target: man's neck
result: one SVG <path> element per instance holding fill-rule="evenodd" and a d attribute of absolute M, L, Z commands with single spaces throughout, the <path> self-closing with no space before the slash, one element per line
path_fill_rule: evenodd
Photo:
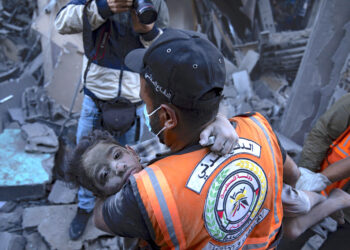
<path fill-rule="evenodd" d="M 181 133 L 182 132 L 172 133 L 170 132 L 165 134 L 164 143 L 169 147 L 172 152 L 177 152 L 185 148 L 199 143 L 199 139 L 200 131 L 184 131 Z"/>

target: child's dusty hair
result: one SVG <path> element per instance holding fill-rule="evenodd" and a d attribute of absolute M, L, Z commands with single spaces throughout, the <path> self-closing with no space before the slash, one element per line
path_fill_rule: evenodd
<path fill-rule="evenodd" d="M 65 181 L 76 187 L 81 186 L 91 191 L 97 196 L 105 196 L 105 194 L 95 186 L 93 181 L 88 177 L 84 168 L 83 169 L 82 157 L 86 151 L 90 149 L 93 146 L 100 142 L 113 143 L 122 146 L 106 131 L 94 130 L 87 136 L 83 136 L 79 142 L 73 150 L 68 151 L 65 160 L 65 165 L 63 169 L 64 177 Z"/>

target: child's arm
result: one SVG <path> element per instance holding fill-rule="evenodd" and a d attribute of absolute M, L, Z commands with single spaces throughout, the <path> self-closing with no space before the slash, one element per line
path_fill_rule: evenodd
<path fill-rule="evenodd" d="M 295 185 L 301 174 L 299 169 L 298 168 L 298 167 L 291 157 L 287 154 L 286 157 L 283 168 L 283 182 L 293 187 L 295 187 Z"/>
<path fill-rule="evenodd" d="M 234 128 L 228 119 L 222 114 L 218 114 L 215 120 L 210 124 L 202 131 L 200 135 L 200 139 L 199 143 L 203 146 L 207 146 L 211 144 L 211 151 L 224 155 L 232 151 L 234 147 L 238 141 L 238 136 Z M 213 137 L 214 141 L 212 142 L 209 140 Z"/>

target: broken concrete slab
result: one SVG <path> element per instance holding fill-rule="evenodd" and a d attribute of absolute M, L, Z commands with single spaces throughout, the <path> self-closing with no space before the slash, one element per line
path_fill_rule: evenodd
<path fill-rule="evenodd" d="M 32 25 L 32 28 L 37 31 L 43 36 L 52 41 L 63 49 L 66 43 L 71 43 L 75 45 L 78 49 L 80 53 L 84 53 L 83 52 L 82 34 L 60 35 L 55 28 L 54 22 L 57 12 L 69 1 L 65 0 L 61 1 L 57 1 L 57 3 L 54 7 L 50 14 L 46 14 L 44 10 L 48 2 L 44 0 L 39 0 L 38 3 L 39 15 Z"/>
<path fill-rule="evenodd" d="M 17 205 L 18 204 L 12 201 L 6 201 L 8 202 L 1 201 L 0 204 L 1 204 L 0 207 L 0 213 L 7 213 L 12 212 L 16 207 Z"/>
<path fill-rule="evenodd" d="M 258 3 L 258 8 L 261 22 L 263 30 L 267 30 L 271 32 L 272 33 L 276 32 L 275 24 L 274 23 L 272 11 L 270 1 L 268 0 L 259 0 Z"/>
<path fill-rule="evenodd" d="M 243 59 L 240 63 L 239 68 L 240 71 L 245 70 L 250 74 L 257 63 L 259 59 L 259 53 L 258 53 L 253 50 L 248 50 Z"/>
<path fill-rule="evenodd" d="M 58 150 L 59 144 L 57 137 L 55 133 L 51 128 L 44 124 L 38 123 L 27 123 L 22 126 L 21 131 L 23 136 L 27 143 L 25 147 L 25 151 L 31 153 L 54 153 Z"/>
<path fill-rule="evenodd" d="M 350 92 L 350 53 L 349 53 L 347 58 L 342 69 L 340 74 L 341 76 L 332 96 L 330 101 L 329 102 L 328 106 L 327 110 L 328 109 L 341 97 L 346 94 Z"/>
<path fill-rule="evenodd" d="M 31 232 L 33 233 L 24 233 L 24 236 L 26 240 L 26 244 L 25 249 L 28 250 L 49 250 L 49 248 L 42 238 L 39 233 L 35 232 Z"/>
<path fill-rule="evenodd" d="M 25 248 L 26 243 L 26 239 L 22 236 L 19 235 L 6 232 L 1 232 L 0 235 L 1 249 L 6 250 L 20 250 Z"/>
<path fill-rule="evenodd" d="M 44 169 L 48 174 L 49 175 L 49 179 L 48 183 L 51 183 L 53 174 L 53 169 L 55 165 L 55 155 L 50 154 L 52 155 L 46 159 L 42 160 L 42 166 Z"/>
<path fill-rule="evenodd" d="M 280 72 L 284 74 L 287 73 L 291 75 L 294 79 L 295 76 L 305 51 L 306 47 L 311 32 L 310 28 L 305 30 L 291 31 L 280 32 L 276 33 L 265 33 L 265 37 L 260 33 L 260 59 L 259 64 L 261 67 L 262 71 Z"/>
<path fill-rule="evenodd" d="M 15 210 L 9 213 L 0 213 L 0 220 L 1 222 L 0 227 L 0 231 L 16 232 L 20 232 L 22 230 L 21 223 L 22 218 L 23 210 L 21 207 L 17 207 Z"/>
<path fill-rule="evenodd" d="M 233 81 L 235 88 L 240 96 L 250 98 L 253 94 L 253 92 L 249 75 L 247 71 L 245 69 L 244 71 L 240 71 L 232 74 Z"/>
<path fill-rule="evenodd" d="M 22 96 L 22 108 L 24 113 L 25 119 L 25 121 L 29 122 L 33 122 L 39 119 L 50 119 L 51 117 L 50 106 L 50 100 L 47 95 L 44 89 L 36 86 L 32 86 L 34 87 L 27 88 L 24 92 Z"/>
<path fill-rule="evenodd" d="M 311 34 L 307 47 L 295 80 L 293 84 L 292 92 L 285 110 L 280 127 L 280 132 L 297 143 L 302 145 L 306 134 L 308 133 L 315 122 L 326 110 L 336 85 L 339 84 L 340 74 L 350 50 L 350 24 L 349 20 L 350 6 L 348 0 L 341 0 L 337 1 L 324 1 L 321 6 L 320 11 Z"/>
<path fill-rule="evenodd" d="M 82 54 L 77 53 L 77 49 L 71 44 L 68 44 L 65 49 L 61 53 L 56 66 L 53 73 L 51 81 L 45 88 L 50 96 L 59 104 L 67 110 L 70 108 L 77 88 L 81 90 L 82 83 L 81 85 L 82 58 Z M 83 98 L 83 94 L 78 91 L 77 95 L 76 100 L 73 107 L 73 112 L 78 112 L 80 111 Z"/>
<path fill-rule="evenodd" d="M 0 200 L 9 200 L 33 198 L 39 198 L 45 196 L 45 185 L 47 181 L 49 181 L 50 176 L 42 166 L 42 161 L 50 157 L 50 154 L 29 154 L 24 151 L 25 143 L 20 133 L 20 129 L 5 129 L 1 135 L 0 133 L 0 161 L 2 162 L 2 166 L 0 169 Z"/>
<path fill-rule="evenodd" d="M 8 109 L 8 112 L 10 116 L 11 120 L 17 122 L 21 125 L 25 123 L 24 115 L 23 114 L 23 110 L 20 108 L 12 108 Z"/>
<path fill-rule="evenodd" d="M 37 80 L 35 80 L 32 76 L 27 74 L 23 74 L 19 79 L 3 82 L 1 82 L 0 87 L 0 99 L 7 96 L 12 95 L 13 95 L 13 98 L 4 103 L 0 104 L 0 119 L 3 123 L 3 124 L 5 128 L 10 121 L 10 118 L 8 114 L 8 109 L 21 107 L 22 94 L 25 90 L 27 88 L 33 86 L 37 84 Z"/>
<path fill-rule="evenodd" d="M 93 224 L 92 220 L 90 219 L 87 225 L 87 227 L 84 233 L 78 241 L 71 241 L 68 234 L 69 226 L 72 220 L 76 213 L 76 205 L 60 205 L 56 206 L 48 206 L 32 207 L 24 209 L 22 226 L 25 228 L 38 227 L 38 230 L 41 235 L 50 246 L 53 249 L 63 250 L 70 249 L 81 249 L 84 241 L 90 241 L 104 235 L 108 235 L 110 234 L 101 231 L 96 228 Z M 58 227 L 61 230 L 57 230 Z"/>
<path fill-rule="evenodd" d="M 51 203 L 58 204 L 64 204 L 73 203 L 75 200 L 78 189 L 76 188 L 70 188 L 68 185 L 68 183 L 58 180 L 54 183 L 54 184 L 50 193 L 48 197 L 48 199 Z"/>

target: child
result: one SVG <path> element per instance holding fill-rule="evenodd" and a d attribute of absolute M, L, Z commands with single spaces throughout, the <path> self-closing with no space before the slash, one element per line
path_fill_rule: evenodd
<path fill-rule="evenodd" d="M 122 147 L 111 135 L 106 132 L 95 130 L 89 136 L 83 137 L 77 146 L 70 155 L 65 173 L 67 181 L 84 187 L 90 190 L 98 197 L 106 197 L 119 191 L 131 175 L 143 169 L 137 153 L 129 146 Z M 286 177 L 282 193 L 282 201 L 284 209 L 284 232 L 287 237 L 293 239 L 301 235 L 304 231 L 324 218 L 346 207 L 350 207 L 350 195 L 339 189 L 335 189 L 328 198 L 314 192 L 304 191 L 298 190 L 292 187 L 296 183 L 290 183 Z M 287 160 L 292 160 L 287 155 Z M 285 169 L 286 173 L 289 170 Z M 292 171 L 299 171 L 295 169 Z"/>

